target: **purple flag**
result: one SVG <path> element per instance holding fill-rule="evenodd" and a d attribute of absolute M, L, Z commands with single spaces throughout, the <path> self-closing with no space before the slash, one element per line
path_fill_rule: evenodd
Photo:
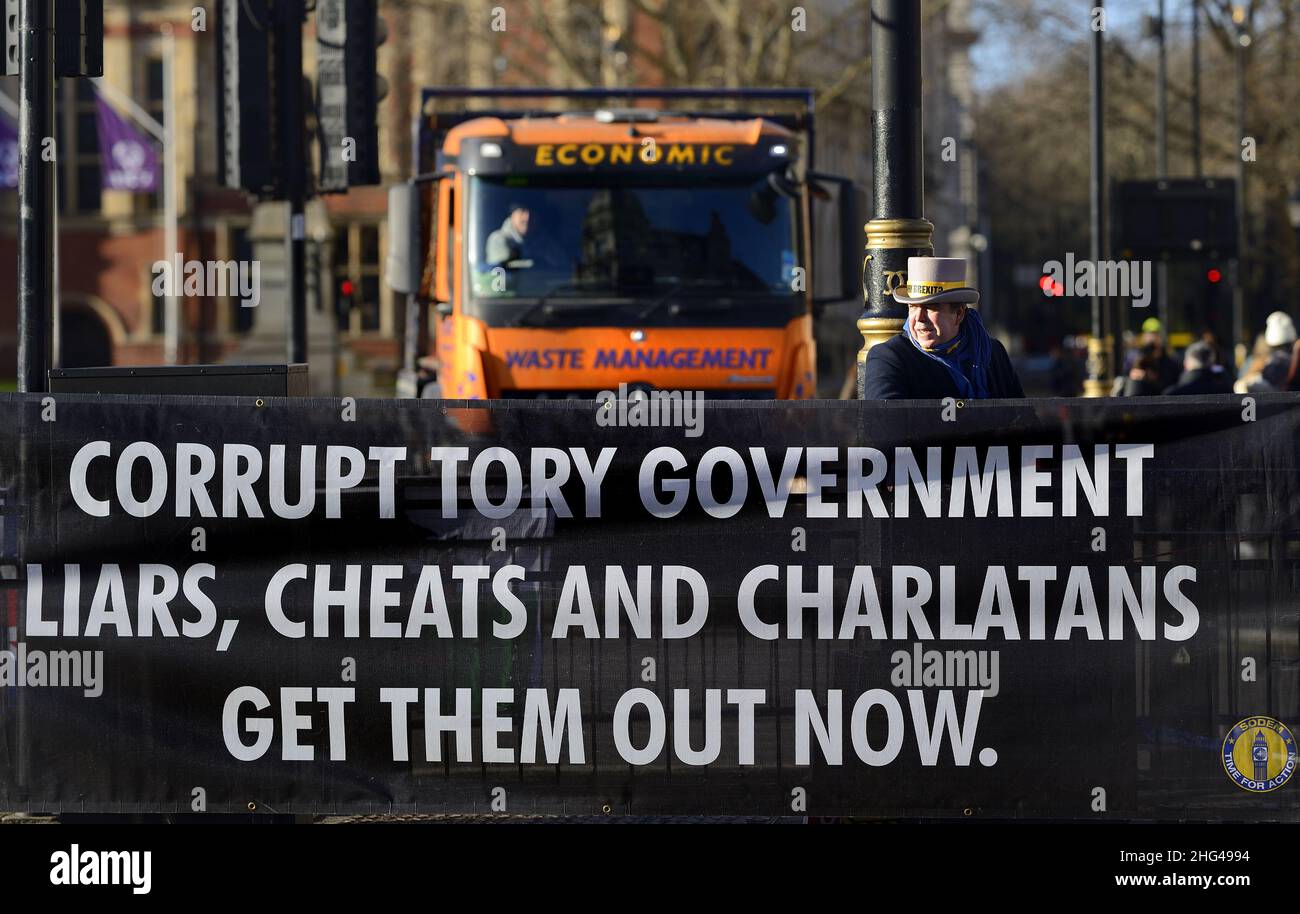
<path fill-rule="evenodd" d="M 137 192 L 153 192 L 159 189 L 159 155 L 152 141 L 123 119 L 98 93 L 96 99 L 97 122 L 102 164 L 102 185 L 105 190 L 119 190 Z"/>
<path fill-rule="evenodd" d="M 10 189 L 17 188 L 19 181 L 19 138 L 17 129 L 7 116 L 0 115 L 0 188 Z"/>

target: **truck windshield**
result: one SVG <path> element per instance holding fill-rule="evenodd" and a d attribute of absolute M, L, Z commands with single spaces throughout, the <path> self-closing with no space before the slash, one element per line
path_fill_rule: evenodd
<path fill-rule="evenodd" d="M 654 312 L 655 322 L 699 323 L 703 311 L 715 322 L 732 306 L 738 311 L 773 310 L 787 312 L 803 299 L 794 291 L 799 248 L 794 202 L 765 176 L 698 184 L 599 184 L 481 176 L 474 179 L 469 201 L 468 249 L 471 309 L 492 323 L 510 322 L 510 313 L 528 308 L 533 316 L 539 298 L 548 306 L 547 323 L 591 322 L 593 309 L 617 312 L 599 316 L 605 320 Z M 656 306 L 667 296 L 673 299 L 670 309 Z"/>

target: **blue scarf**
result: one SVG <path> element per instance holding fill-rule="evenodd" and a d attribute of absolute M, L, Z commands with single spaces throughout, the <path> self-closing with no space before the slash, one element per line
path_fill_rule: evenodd
<path fill-rule="evenodd" d="M 909 321 L 905 321 L 904 332 L 915 348 L 925 356 L 943 365 L 953 378 L 963 399 L 985 399 L 990 397 L 988 382 L 988 372 L 992 351 L 991 339 L 982 322 L 977 311 L 968 307 L 961 329 L 955 339 L 934 349 L 927 349 L 919 343 L 913 335 Z"/>

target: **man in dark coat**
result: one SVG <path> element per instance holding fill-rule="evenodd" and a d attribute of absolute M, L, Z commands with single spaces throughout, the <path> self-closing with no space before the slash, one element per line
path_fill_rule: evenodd
<path fill-rule="evenodd" d="M 1162 391 L 1166 395 L 1192 395 L 1232 393 L 1232 381 L 1225 369 L 1216 364 L 1214 349 L 1207 343 L 1202 341 L 1189 345 L 1184 355 L 1184 371 L 1178 382 Z"/>
<path fill-rule="evenodd" d="M 895 300 L 908 306 L 908 315 L 900 334 L 869 349 L 864 374 L 864 399 L 965 399 L 1024 398 L 1024 392 L 1004 347 L 988 335 L 977 312 L 968 308 L 979 301 L 979 292 L 965 284 L 966 261 L 960 258 L 908 258 L 908 288 L 894 291 Z"/>

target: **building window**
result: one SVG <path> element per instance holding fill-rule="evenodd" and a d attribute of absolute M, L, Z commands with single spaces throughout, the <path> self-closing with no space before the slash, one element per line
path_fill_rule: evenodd
<path fill-rule="evenodd" d="M 332 272 L 335 291 L 337 295 L 344 281 L 350 281 L 353 288 L 351 313 L 339 317 L 339 330 L 355 334 L 380 332 L 384 327 L 383 312 L 385 301 L 381 279 L 382 273 L 380 231 L 377 225 L 353 223 L 335 226 Z"/>
<path fill-rule="evenodd" d="M 165 112 L 163 86 L 163 59 L 152 50 L 140 60 L 140 70 L 135 83 L 140 88 L 136 93 L 136 97 L 146 112 L 160 124 L 165 124 Z M 136 194 L 136 211 L 155 211 L 162 208 L 163 200 L 161 178 L 156 192 Z M 133 125 L 144 135 L 148 135 L 146 131 L 132 119 Z"/>
<path fill-rule="evenodd" d="M 379 254 L 379 227 L 367 225 L 357 227 L 359 238 L 359 268 L 358 272 L 360 299 L 357 303 L 361 322 L 360 330 L 367 332 L 379 331 L 382 327 L 381 312 L 381 284 L 379 280 L 381 269 Z"/>
<path fill-rule="evenodd" d="M 336 226 L 333 242 L 332 263 L 332 272 L 334 295 L 340 297 L 344 281 L 352 281 L 349 253 L 349 227 L 345 225 Z M 345 312 L 343 301 L 336 301 L 337 326 L 340 333 L 344 333 L 350 331 L 351 312 Z"/>
<path fill-rule="evenodd" d="M 57 170 L 60 211 L 66 214 L 99 214 L 102 203 L 102 180 L 94 84 L 88 79 L 59 80 L 58 86 L 60 109 L 56 121 L 56 139 L 58 159 L 63 165 Z"/>
<path fill-rule="evenodd" d="M 166 296 L 155 294 L 155 282 L 158 275 L 150 271 L 147 281 L 149 286 L 152 304 L 151 321 L 151 332 L 157 336 L 165 335 L 166 311 Z"/>
<path fill-rule="evenodd" d="M 230 326 L 233 333 L 246 334 L 254 327 L 256 307 L 244 307 L 238 289 L 233 289 L 227 299 L 230 316 Z M 229 257 L 241 264 L 251 264 L 253 260 L 253 250 L 247 227 L 241 226 L 229 228 Z"/>

